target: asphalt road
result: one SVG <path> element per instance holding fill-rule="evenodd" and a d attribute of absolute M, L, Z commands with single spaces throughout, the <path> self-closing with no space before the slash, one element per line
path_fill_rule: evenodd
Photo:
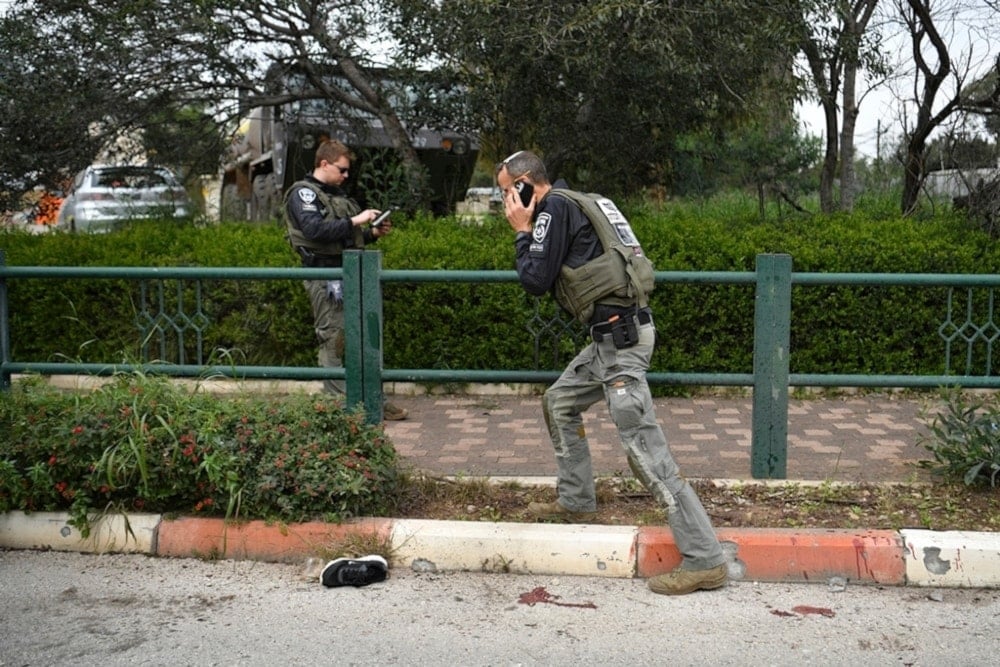
<path fill-rule="evenodd" d="M 228 561 L 214 562 L 129 555 L 97 555 L 54 552 L 0 551 L 0 665 L 655 665 L 991 665 L 1000 647 L 1000 590 L 889 588 L 849 585 L 839 593 L 826 585 L 735 583 L 722 590 L 674 598 L 650 594 L 642 580 L 495 574 L 392 571 L 388 581 L 363 588 L 322 588 L 314 567 Z M 522 596 L 545 599 L 549 602 L 522 603 Z"/>

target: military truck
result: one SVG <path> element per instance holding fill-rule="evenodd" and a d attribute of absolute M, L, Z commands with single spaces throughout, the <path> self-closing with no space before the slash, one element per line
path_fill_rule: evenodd
<path fill-rule="evenodd" d="M 223 168 L 220 193 L 220 219 L 259 221 L 280 219 L 283 194 L 292 184 L 313 170 L 316 146 L 328 138 L 337 139 L 349 146 L 356 156 L 346 188 L 363 207 L 384 208 L 391 207 L 414 208 L 423 201 L 436 214 L 449 214 L 464 196 L 472 177 L 479 150 L 475 135 L 426 127 L 408 131 L 419 159 L 426 170 L 425 189 L 420 193 L 409 192 L 401 170 L 399 158 L 379 118 L 336 106 L 324 99 L 306 99 L 253 108 L 242 120 Z M 269 73 L 269 80 L 288 91 L 305 81 L 301 75 L 286 71 L 280 75 Z"/>

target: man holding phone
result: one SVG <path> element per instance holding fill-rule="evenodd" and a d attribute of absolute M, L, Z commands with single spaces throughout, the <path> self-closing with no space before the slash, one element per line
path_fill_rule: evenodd
<path fill-rule="evenodd" d="M 571 191 L 563 179 L 550 184 L 543 161 L 530 151 L 518 151 L 497 166 L 496 178 L 503 195 L 506 218 L 515 233 L 516 270 L 523 288 L 536 297 L 551 291 L 559 306 L 589 327 L 592 340 L 571 362 L 543 397 L 543 412 L 558 463 L 557 502 L 529 504 L 526 514 L 535 519 L 583 522 L 595 517 L 596 495 L 589 447 L 581 416 L 587 408 L 604 398 L 634 474 L 664 507 L 683 562 L 675 571 L 649 579 L 648 586 L 655 593 L 674 595 L 724 587 L 729 576 L 724 554 L 705 510 L 692 487 L 681 476 L 656 418 L 646 377 L 656 336 L 648 300 L 654 284 L 654 272 L 626 218 L 608 198 Z"/>
<path fill-rule="evenodd" d="M 347 249 L 361 249 L 392 232 L 392 224 L 387 214 L 375 209 L 362 209 L 342 188 L 348 177 L 353 156 L 347 145 L 335 140 L 327 140 L 319 145 L 315 155 L 313 172 L 291 186 L 285 196 L 284 214 L 288 240 L 306 267 L 343 267 L 343 252 Z M 314 328 L 319 345 L 318 362 L 321 367 L 342 368 L 345 343 L 344 330 L 343 291 L 341 281 L 306 280 L 304 284 L 309 298 L 314 319 Z M 407 411 L 387 402 L 383 406 L 383 417 L 388 420 L 401 420 L 407 417 Z M 343 381 L 324 380 L 324 391 L 342 397 L 346 390 Z"/>

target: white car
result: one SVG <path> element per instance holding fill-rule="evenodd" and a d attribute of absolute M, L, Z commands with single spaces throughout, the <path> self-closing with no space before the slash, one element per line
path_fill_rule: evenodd
<path fill-rule="evenodd" d="M 191 201 L 179 180 L 170 170 L 163 167 L 136 165 L 93 165 L 78 173 L 61 205 L 57 217 L 57 227 L 77 232 L 106 232 L 129 220 L 188 218 L 194 213 Z"/>

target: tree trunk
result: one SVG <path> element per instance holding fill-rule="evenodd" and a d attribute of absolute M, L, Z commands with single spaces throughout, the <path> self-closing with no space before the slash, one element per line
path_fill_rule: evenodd
<path fill-rule="evenodd" d="M 904 177 L 901 201 L 901 212 L 906 217 L 915 211 L 925 174 L 924 164 L 925 150 L 925 140 L 914 137 L 907 143 L 907 152 L 904 161 Z"/>
<path fill-rule="evenodd" d="M 823 163 L 821 168 L 819 190 L 820 208 L 823 213 L 831 213 L 835 210 L 834 193 L 834 183 L 836 176 L 839 153 L 838 144 L 836 97 L 838 84 L 837 73 L 834 68 L 828 77 L 826 68 L 827 64 L 823 57 L 819 43 L 808 35 L 808 28 L 800 47 L 808 62 L 819 101 L 824 111 L 826 144 Z"/>
<path fill-rule="evenodd" d="M 910 33 L 912 50 L 918 78 L 923 77 L 922 89 L 916 100 L 918 104 L 916 124 L 907 141 L 907 152 L 904 162 L 904 182 L 901 200 L 901 211 L 904 216 L 914 212 L 925 176 L 926 143 L 930 133 L 952 114 L 961 98 L 961 91 L 955 92 L 955 97 L 948 101 L 936 115 L 932 111 L 936 97 L 945 78 L 952 72 L 952 63 L 947 45 L 935 26 L 929 0 L 906 0 L 913 14 L 907 18 Z M 924 40 L 928 40 L 937 57 L 936 66 L 927 60 L 924 53 Z"/>
<path fill-rule="evenodd" d="M 855 184 L 855 170 L 854 166 L 855 154 L 854 134 L 859 110 L 856 102 L 855 85 L 857 66 L 849 62 L 845 66 L 843 89 L 843 110 L 844 114 L 842 128 L 840 146 L 840 211 L 852 211 L 854 206 Z"/>
<path fill-rule="evenodd" d="M 819 195 L 820 199 L 820 208 L 823 213 L 831 213 L 835 210 L 834 185 L 836 177 L 839 154 L 839 147 L 837 127 L 837 113 L 834 102 L 825 99 L 823 105 L 826 122 L 826 147 L 820 175 Z"/>
<path fill-rule="evenodd" d="M 856 85 L 857 73 L 860 66 L 862 38 L 873 15 L 877 0 L 865 0 L 853 5 L 851 11 L 844 14 L 844 25 L 842 38 L 843 74 L 842 100 L 843 120 L 840 143 L 840 209 L 844 211 L 852 211 L 854 206 L 855 185 L 855 132 L 859 109 L 857 102 Z"/>

